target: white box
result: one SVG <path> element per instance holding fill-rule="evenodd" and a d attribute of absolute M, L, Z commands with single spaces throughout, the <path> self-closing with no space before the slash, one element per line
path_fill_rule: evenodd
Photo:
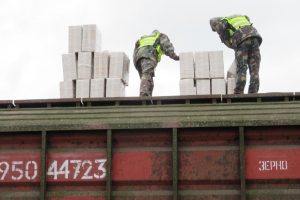
<path fill-rule="evenodd" d="M 210 78 L 224 78 L 224 69 L 223 56 L 223 52 L 221 51 L 211 51 L 213 52 L 209 52 L 209 56 L 210 70 Z"/>
<path fill-rule="evenodd" d="M 197 95 L 210 95 L 211 93 L 211 83 L 210 79 L 197 79 L 196 81 Z"/>
<path fill-rule="evenodd" d="M 76 80 L 76 98 L 89 98 L 90 96 L 90 79 L 84 79 L 80 80 Z"/>
<path fill-rule="evenodd" d="M 209 53 L 207 52 L 195 52 L 195 58 L 194 56 L 195 64 L 195 78 L 198 79 L 206 79 L 210 78 L 209 67 Z"/>
<path fill-rule="evenodd" d="M 225 79 L 211 79 L 211 94 L 226 94 L 226 83 Z"/>
<path fill-rule="evenodd" d="M 125 95 L 125 86 L 123 82 L 120 78 L 107 78 L 106 81 L 106 97 L 124 97 Z"/>
<path fill-rule="evenodd" d="M 105 82 L 105 78 L 99 78 L 97 79 L 91 79 L 90 96 L 90 97 L 94 98 L 95 97 L 105 97 L 105 91 L 106 87 Z"/>
<path fill-rule="evenodd" d="M 63 54 L 62 57 L 63 73 L 64 81 L 74 80 L 77 79 L 76 59 L 76 57 L 75 53 L 71 53 L 67 54 Z"/>
<path fill-rule="evenodd" d="M 180 95 L 196 95 L 196 88 L 194 84 L 194 79 L 181 79 L 180 82 Z"/>
<path fill-rule="evenodd" d="M 101 49 L 101 34 L 96 25 L 94 24 L 90 24 L 92 25 L 83 25 L 82 28 L 82 46 L 81 51 L 88 51 L 93 52 L 102 50 Z"/>
<path fill-rule="evenodd" d="M 234 60 L 227 72 L 227 79 L 230 78 L 236 78 L 236 75 L 237 71 L 236 73 L 237 67 L 237 65 L 236 60 Z"/>
<path fill-rule="evenodd" d="M 60 98 L 75 98 L 75 81 L 71 80 L 66 81 L 60 82 Z"/>
<path fill-rule="evenodd" d="M 236 86 L 236 78 L 228 78 L 227 81 L 227 94 L 234 94 L 234 90 Z"/>
<path fill-rule="evenodd" d="M 92 77 L 92 53 L 90 52 L 79 52 L 78 55 L 78 79 L 91 79 Z"/>
<path fill-rule="evenodd" d="M 118 78 L 123 80 L 126 86 L 128 85 L 129 79 L 129 67 L 130 61 L 127 55 L 123 52 L 111 52 L 110 55 L 109 74 L 109 78 Z"/>
<path fill-rule="evenodd" d="M 94 63 L 93 78 L 97 79 L 98 78 L 108 78 L 109 72 L 109 53 L 108 51 L 104 51 L 102 52 L 95 52 L 94 55 Z"/>
<path fill-rule="evenodd" d="M 82 34 L 82 27 L 80 26 L 69 26 L 69 48 L 69 53 L 80 52 L 81 50 Z"/>
<path fill-rule="evenodd" d="M 194 74 L 194 57 L 193 52 L 181 52 L 183 53 L 179 53 L 180 61 L 180 78 L 183 79 L 193 79 L 195 75 Z"/>

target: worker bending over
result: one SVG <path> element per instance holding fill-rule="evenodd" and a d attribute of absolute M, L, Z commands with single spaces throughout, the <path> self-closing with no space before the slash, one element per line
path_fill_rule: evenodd
<path fill-rule="evenodd" d="M 247 70 L 249 67 L 250 78 L 250 82 L 249 86 L 248 93 L 257 93 L 259 89 L 259 72 L 261 57 L 259 48 L 262 42 L 262 38 L 258 32 L 253 26 L 248 16 L 242 15 L 232 15 L 234 16 L 212 18 L 210 21 L 210 25 L 213 31 L 218 33 L 221 40 L 226 46 L 235 50 L 235 58 L 237 62 L 237 69 L 236 73 L 237 75 L 236 86 L 234 90 L 234 94 L 243 94 L 246 81 L 246 76 Z"/>
<path fill-rule="evenodd" d="M 174 51 L 174 46 L 170 41 L 167 35 L 163 34 L 156 30 L 151 33 L 153 34 L 143 36 L 136 42 L 133 57 L 134 64 L 139 74 L 141 80 L 140 85 L 140 96 L 152 96 L 152 92 L 154 87 L 153 77 L 155 76 L 154 71 L 157 64 L 161 60 L 161 56 L 165 54 L 174 60 L 178 61 L 179 57 Z"/>

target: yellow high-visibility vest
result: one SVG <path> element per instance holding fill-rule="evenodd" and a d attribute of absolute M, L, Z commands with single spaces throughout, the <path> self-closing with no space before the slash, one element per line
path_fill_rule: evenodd
<path fill-rule="evenodd" d="M 231 37 L 234 33 L 234 32 L 238 30 L 243 27 L 247 26 L 251 26 L 253 24 L 245 17 L 247 16 L 235 16 L 231 17 L 225 17 L 224 19 L 230 24 L 232 28 L 230 30 L 229 28 L 230 35 Z"/>
<path fill-rule="evenodd" d="M 139 48 L 141 48 L 147 46 L 154 46 L 155 42 L 156 42 L 160 35 L 160 33 L 156 33 L 155 35 L 144 36 L 139 39 Z M 157 57 L 158 61 L 158 63 L 161 59 L 161 55 L 162 57 L 163 53 L 161 49 L 160 44 L 159 44 L 155 47 L 157 52 L 158 58 Z"/>

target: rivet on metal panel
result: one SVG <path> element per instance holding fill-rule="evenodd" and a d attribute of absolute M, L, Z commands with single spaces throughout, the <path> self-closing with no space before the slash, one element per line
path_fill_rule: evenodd
<path fill-rule="evenodd" d="M 107 170 L 106 187 L 106 200 L 111 200 L 112 196 L 112 174 L 111 176 L 112 168 L 112 136 L 112 132 L 109 128 L 109 130 L 107 130 Z"/>
<path fill-rule="evenodd" d="M 178 144 L 177 129 L 175 128 L 173 128 L 172 133 L 172 155 L 173 165 L 172 163 L 173 169 L 172 167 L 173 171 L 173 200 L 177 200 L 178 196 Z"/>
<path fill-rule="evenodd" d="M 240 176 L 241 196 L 241 200 L 246 200 L 246 187 L 245 170 L 245 150 L 244 133 L 244 127 L 239 127 L 239 139 L 240 157 Z"/>
<path fill-rule="evenodd" d="M 41 162 L 40 167 L 41 165 L 40 178 L 40 200 L 44 200 L 45 199 L 46 183 L 46 150 L 47 138 L 46 131 L 42 131 L 41 140 L 42 140 L 41 143 L 42 147 L 41 148 Z"/>

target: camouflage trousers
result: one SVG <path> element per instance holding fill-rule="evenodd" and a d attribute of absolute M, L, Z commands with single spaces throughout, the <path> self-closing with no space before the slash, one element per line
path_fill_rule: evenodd
<path fill-rule="evenodd" d="M 157 64 L 158 63 L 150 59 L 144 58 L 143 58 L 138 61 L 137 68 L 141 80 L 140 85 L 140 96 L 152 96 L 152 92 L 154 87 L 153 76 L 154 78 L 154 71 Z"/>
<path fill-rule="evenodd" d="M 244 89 L 246 82 L 247 69 L 249 68 L 250 78 L 250 82 L 248 90 L 248 93 L 257 93 L 259 89 L 259 72 L 261 57 L 259 47 L 259 43 L 257 39 L 255 38 L 249 38 L 240 44 L 235 51 L 235 57 L 237 61 L 237 71 L 236 88 L 234 89 L 234 93 L 237 94 L 242 94 L 244 93 Z"/>

